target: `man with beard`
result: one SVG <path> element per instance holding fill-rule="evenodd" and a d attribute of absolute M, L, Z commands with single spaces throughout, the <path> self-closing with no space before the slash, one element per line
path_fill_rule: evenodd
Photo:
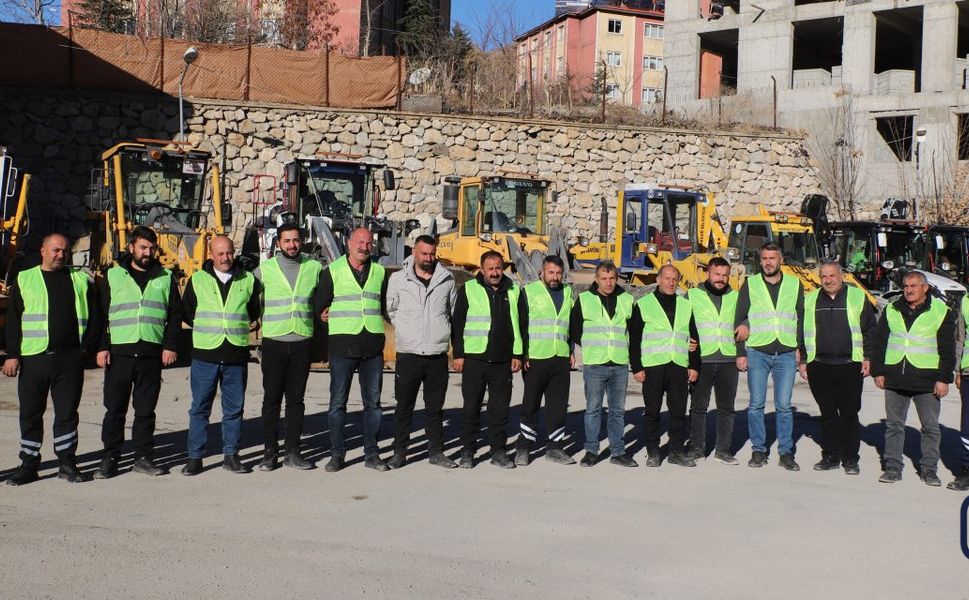
<path fill-rule="evenodd" d="M 264 457 L 258 468 L 262 471 L 272 471 L 278 468 L 278 432 L 283 395 L 286 399 L 286 427 L 283 466 L 304 471 L 313 466 L 300 455 L 300 445 L 305 409 L 304 398 L 310 367 L 315 323 L 313 301 L 322 269 L 321 263 L 302 253 L 302 236 L 299 226 L 294 223 L 286 223 L 277 228 L 277 252 L 274 257 L 262 263 L 254 273 L 263 287 L 261 364 L 263 376 L 264 397 L 262 411 L 264 431 Z"/>
<path fill-rule="evenodd" d="M 544 457 L 554 463 L 570 465 L 576 462 L 562 449 L 570 388 L 570 369 L 575 364 L 569 332 L 569 323 L 573 302 L 571 286 L 563 285 L 564 263 L 559 256 L 547 256 L 543 262 L 539 280 L 526 285 L 519 299 L 518 306 L 525 362 L 523 370 L 524 392 L 521 412 L 520 433 L 516 444 L 515 465 L 524 466 L 529 465 L 531 444 L 536 441 L 539 409 L 544 394 L 546 405 L 547 448 Z"/>
<path fill-rule="evenodd" d="M 238 453 L 240 447 L 242 418 L 248 371 L 250 324 L 259 320 L 261 286 L 254 276 L 234 262 L 234 245 L 226 235 L 212 237 L 209 243 L 209 259 L 191 277 L 183 295 L 184 321 L 193 327 L 192 337 L 193 345 L 190 379 L 192 402 L 189 412 L 188 461 L 181 471 L 183 475 L 193 476 L 201 474 L 208 436 L 207 431 L 212 407 L 217 391 L 221 386 L 223 468 L 231 473 L 242 474 L 248 472 Z"/>
<path fill-rule="evenodd" d="M 411 256 L 405 259 L 401 269 L 390 276 L 387 293 L 387 314 L 395 328 L 396 348 L 395 398 L 397 402 L 394 414 L 394 454 L 387 464 L 393 469 L 403 467 L 406 461 L 410 429 L 418 391 L 423 386 L 428 459 L 429 463 L 444 468 L 455 468 L 458 464 L 443 454 L 443 411 L 448 381 L 448 360 L 447 353 L 451 332 L 451 314 L 457 295 L 454 278 L 448 269 L 438 264 L 436 257 L 437 241 L 432 237 L 423 234 L 416 239 Z"/>
<path fill-rule="evenodd" d="M 24 485 L 37 480 L 43 437 L 43 418 L 49 394 L 54 407 L 53 438 L 54 450 L 60 462 L 58 477 L 74 484 L 84 479 L 76 464 L 78 413 L 83 384 L 83 349 L 95 345 L 100 334 L 100 322 L 96 291 L 85 271 L 66 266 L 70 243 L 65 236 L 57 233 L 44 237 L 40 251 L 41 265 L 19 272 L 9 299 L 6 323 L 7 357 L 3 367 L 4 376 L 18 376 L 19 415 L 21 432 L 20 455 L 22 463 L 7 480 L 7 485 Z"/>
<path fill-rule="evenodd" d="M 713 257 L 707 265 L 707 280 L 700 286 L 690 289 L 687 296 L 690 301 L 697 329 L 701 358 L 700 373 L 691 390 L 690 423 L 691 450 L 689 455 L 694 461 L 706 458 L 706 422 L 711 393 L 715 391 L 717 412 L 715 449 L 714 458 L 727 465 L 739 464 L 731 451 L 731 443 L 735 417 L 735 399 L 739 376 L 736 364 L 737 351 L 734 336 L 734 323 L 738 293 L 729 286 L 730 264 L 722 257 Z"/>
<path fill-rule="evenodd" d="M 501 253 L 489 251 L 482 254 L 479 274 L 464 285 L 457 295 L 452 328 L 453 364 L 456 371 L 462 373 L 463 419 L 462 449 L 459 466 L 463 468 L 473 468 L 478 434 L 480 429 L 481 409 L 486 391 L 488 395 L 488 438 L 491 449 L 491 463 L 510 470 L 516 466 L 506 452 L 508 412 L 512 390 L 512 374 L 521 370 L 522 344 L 517 306 L 520 290 L 503 272 L 505 267 Z"/>
<path fill-rule="evenodd" d="M 133 471 L 152 476 L 162 475 L 165 471 L 153 462 L 153 435 L 155 427 L 155 411 L 160 391 L 163 367 L 174 365 L 182 321 L 181 304 L 177 283 L 172 273 L 156 261 L 157 235 L 149 227 L 139 226 L 132 231 L 127 255 L 115 266 L 108 270 L 100 285 L 100 300 L 108 327 L 103 331 L 97 365 L 105 370 L 103 396 L 106 410 L 102 427 L 103 457 L 94 477 L 105 480 L 116 475 L 124 439 L 124 429 L 129 402 L 133 405 L 134 413 L 131 440 L 135 448 Z"/>
<path fill-rule="evenodd" d="M 767 463 L 766 433 L 764 419 L 768 375 L 773 379 L 776 426 L 780 465 L 790 471 L 799 471 L 799 466 L 794 459 L 792 397 L 794 381 L 803 337 L 803 293 L 799 279 L 792 275 L 786 275 L 780 269 L 783 259 L 781 249 L 775 242 L 769 241 L 762 246 L 760 252 L 761 273 L 747 278 L 739 293 L 735 318 L 737 342 L 747 342 L 738 346 L 737 368 L 741 371 L 747 371 L 750 400 L 748 411 L 748 425 L 752 447 L 752 456 L 747 466 L 758 468 Z"/>

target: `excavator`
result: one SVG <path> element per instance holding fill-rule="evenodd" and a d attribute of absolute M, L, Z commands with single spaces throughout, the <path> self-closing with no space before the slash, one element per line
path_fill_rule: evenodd
<path fill-rule="evenodd" d="M 0 249 L 0 267 L 3 271 L 3 277 L 0 281 L 0 333 L 2 333 L 6 318 L 9 295 L 9 287 L 15 274 L 14 269 L 20 244 L 27 231 L 28 224 L 27 215 L 27 200 L 30 186 L 31 174 L 22 173 L 14 166 L 12 157 L 8 153 L 6 147 L 0 146 Z M 0 334 L 0 346 L 5 342 L 5 338 Z"/>
<path fill-rule="evenodd" d="M 149 226 L 158 234 L 159 262 L 175 273 L 182 288 L 195 270 L 200 269 L 207 257 L 207 241 L 216 235 L 223 234 L 232 217 L 230 204 L 223 204 L 218 166 L 212 164 L 210 153 L 192 148 L 189 143 L 139 138 L 132 142 L 121 142 L 102 153 L 102 167 L 93 171 L 88 210 L 85 218 L 90 233 L 88 265 L 97 273 L 111 266 L 126 250 L 129 232 L 137 225 Z M 204 205 L 207 177 L 211 183 L 212 223 L 208 218 Z"/>

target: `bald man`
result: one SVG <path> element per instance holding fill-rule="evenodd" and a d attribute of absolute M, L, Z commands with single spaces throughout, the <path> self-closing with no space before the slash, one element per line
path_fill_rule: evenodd
<path fill-rule="evenodd" d="M 251 325 L 259 319 L 261 286 L 258 280 L 235 262 L 234 245 L 227 236 L 215 236 L 209 243 L 209 259 L 193 274 L 186 287 L 183 298 L 185 322 L 193 327 L 192 337 L 193 345 L 190 378 L 192 401 L 189 411 L 188 460 L 182 471 L 182 475 L 193 476 L 201 473 L 206 449 L 209 418 L 216 393 L 221 386 L 223 465 L 224 470 L 239 474 L 248 472 L 239 455 L 242 416 L 249 358 L 248 338 Z"/>
<path fill-rule="evenodd" d="M 383 267 L 371 258 L 373 251 L 373 234 L 365 228 L 358 228 L 351 233 L 347 245 L 347 254 L 335 261 L 321 273 L 315 305 L 321 320 L 328 325 L 328 338 L 330 377 L 330 399 L 328 414 L 331 442 L 331 457 L 324 470 L 335 473 L 345 466 L 346 449 L 344 435 L 347 402 L 353 375 L 358 372 L 363 402 L 363 441 L 366 468 L 387 472 L 389 466 L 379 458 L 378 440 L 381 418 L 380 398 L 383 374 L 384 326 L 388 280 Z"/>

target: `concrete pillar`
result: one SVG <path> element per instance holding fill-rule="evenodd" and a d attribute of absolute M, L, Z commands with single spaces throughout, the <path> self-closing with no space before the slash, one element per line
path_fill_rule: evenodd
<path fill-rule="evenodd" d="M 844 27 L 842 53 L 843 66 L 842 77 L 843 85 L 857 95 L 865 95 L 873 93 L 875 44 L 875 19 L 874 14 L 870 12 L 856 11 L 852 12 L 846 11 L 844 18 Z"/>
<path fill-rule="evenodd" d="M 958 39 L 958 7 L 953 1 L 945 3 L 929 3 L 923 6 L 922 63 L 921 92 L 930 93 L 954 90 L 956 85 L 955 63 Z"/>

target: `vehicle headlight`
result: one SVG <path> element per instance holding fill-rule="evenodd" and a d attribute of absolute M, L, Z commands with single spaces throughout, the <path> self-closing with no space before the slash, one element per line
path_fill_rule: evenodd
<path fill-rule="evenodd" d="M 583 247 L 587 247 L 590 243 L 589 239 L 583 236 L 579 236 L 578 241 L 579 245 Z"/>
<path fill-rule="evenodd" d="M 726 252 L 726 256 L 728 260 L 734 261 L 739 259 L 740 254 L 738 249 L 730 247 Z"/>
<path fill-rule="evenodd" d="M 658 252 L 658 248 L 656 244 L 654 243 L 648 243 L 650 244 L 646 244 L 646 253 L 649 254 L 655 254 Z"/>
<path fill-rule="evenodd" d="M 881 263 L 882 267 L 886 269 L 893 269 L 895 268 L 894 261 L 890 260 L 886 260 Z"/>
<path fill-rule="evenodd" d="M 485 242 L 490 242 L 494 239 L 491 233 L 482 233 L 479 237 L 479 239 Z"/>
<path fill-rule="evenodd" d="M 941 265 L 942 270 L 948 271 L 951 269 L 951 265 L 947 262 L 943 262 Z"/>

